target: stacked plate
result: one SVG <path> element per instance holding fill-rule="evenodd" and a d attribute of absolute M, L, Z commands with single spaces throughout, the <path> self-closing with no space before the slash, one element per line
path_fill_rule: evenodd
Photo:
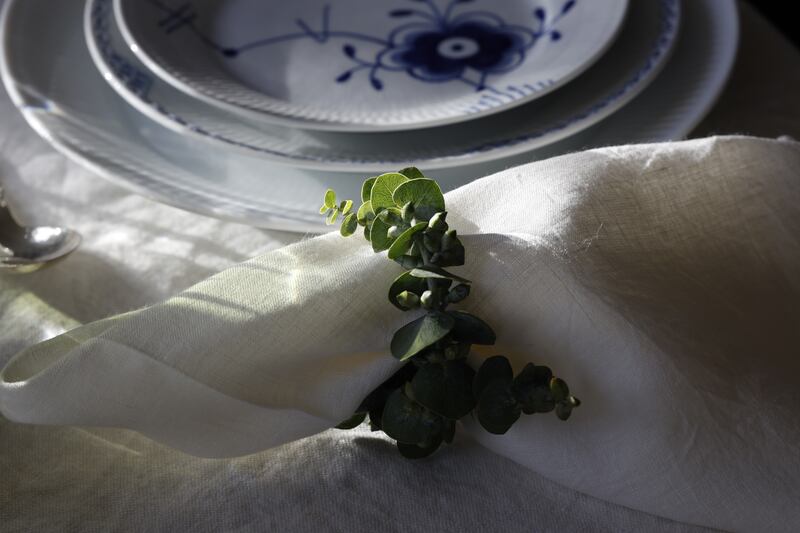
<path fill-rule="evenodd" d="M 267 227 L 303 231 L 324 230 L 317 209 L 325 189 L 333 187 L 343 196 L 356 197 L 363 178 L 414 164 L 449 189 L 501 168 L 586 147 L 682 138 L 704 116 L 723 86 L 734 60 L 739 26 L 734 0 L 355 0 L 286 2 L 251 0 L 7 0 L 2 20 L 2 76 L 8 91 L 31 125 L 56 147 L 105 176 L 146 195 L 184 208 Z"/>

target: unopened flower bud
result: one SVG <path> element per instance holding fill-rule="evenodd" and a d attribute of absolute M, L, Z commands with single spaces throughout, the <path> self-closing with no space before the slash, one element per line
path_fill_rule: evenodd
<path fill-rule="evenodd" d="M 446 231 L 442 239 L 442 250 L 446 251 L 452 249 L 456 246 L 458 241 L 456 229 L 451 229 L 453 230 Z"/>
<path fill-rule="evenodd" d="M 434 294 L 431 290 L 427 290 L 423 292 L 420 298 L 420 303 L 421 301 L 422 306 L 428 309 L 435 307 L 436 303 L 436 299 Z"/>
<path fill-rule="evenodd" d="M 394 239 L 398 238 L 402 233 L 402 229 L 398 226 L 394 225 L 396 226 L 391 226 L 388 231 L 388 237 Z"/>
<path fill-rule="evenodd" d="M 446 231 L 448 228 L 446 221 L 447 212 L 438 212 L 431 217 L 429 224 L 429 228 L 436 230 L 442 231 Z"/>
<path fill-rule="evenodd" d="M 410 223 L 414 217 L 414 208 L 412 203 L 408 201 L 408 203 L 404 205 L 401 211 L 401 217 L 404 222 Z"/>
<path fill-rule="evenodd" d="M 420 299 L 418 295 L 414 293 L 408 291 L 404 291 L 398 294 L 396 298 L 399 305 L 407 309 L 412 309 L 420 306 Z"/>
<path fill-rule="evenodd" d="M 410 270 L 416 268 L 420 266 L 420 262 L 419 258 L 408 255 L 401 256 L 397 261 L 404 269 Z"/>

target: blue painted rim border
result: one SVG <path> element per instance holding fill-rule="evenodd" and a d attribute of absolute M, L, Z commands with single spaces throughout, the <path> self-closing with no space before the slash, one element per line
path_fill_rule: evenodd
<path fill-rule="evenodd" d="M 114 23 L 110 0 L 92 0 L 92 38 L 108 67 L 119 82 L 144 103 L 169 120 L 199 135 L 250 151 L 279 157 L 286 160 L 307 161 L 316 163 L 394 165 L 407 163 L 407 160 L 333 158 L 304 154 L 292 154 L 249 144 L 211 132 L 186 120 L 149 97 L 150 88 L 155 81 L 151 74 L 138 68 L 112 47 L 109 32 L 109 24 Z M 651 52 L 641 67 L 619 89 L 581 111 L 550 127 L 503 140 L 482 143 L 456 154 L 434 159 L 453 160 L 483 154 L 499 149 L 512 147 L 570 127 L 599 113 L 624 97 L 659 64 L 659 60 L 670 50 L 677 28 L 680 0 L 660 0 L 661 27 L 659 35 Z"/>

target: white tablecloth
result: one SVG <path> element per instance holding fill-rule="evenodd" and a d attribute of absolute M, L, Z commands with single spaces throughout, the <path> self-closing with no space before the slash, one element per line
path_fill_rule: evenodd
<path fill-rule="evenodd" d="M 389 443 L 370 434 L 331 431 L 273 450 L 234 460 L 203 460 L 180 454 L 129 431 L 18 426 L 0 418 L 0 531 L 358 531 L 362 530 L 433 531 L 687 531 L 696 529 L 603 502 L 559 486 L 468 441 L 449 448 L 434 461 L 418 464 L 401 460 Z M 0 97 L 0 178 L 20 218 L 31 223 L 64 222 L 82 232 L 84 246 L 66 261 L 29 276 L 0 276 L 0 367 L 19 350 L 72 327 L 161 300 L 234 263 L 297 240 L 299 235 L 266 231 L 203 217 L 151 202 L 107 183 L 62 157 L 31 131 L 3 93 Z M 767 136 L 790 135 L 800 139 L 800 54 L 751 10 L 743 7 L 742 52 L 730 85 L 717 106 L 693 134 L 742 133 Z"/>

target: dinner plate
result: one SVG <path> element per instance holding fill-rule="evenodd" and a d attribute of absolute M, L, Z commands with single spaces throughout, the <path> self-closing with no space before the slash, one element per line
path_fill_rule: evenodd
<path fill-rule="evenodd" d="M 363 174 L 301 170 L 202 143 L 157 124 L 127 104 L 103 79 L 92 63 L 82 35 L 83 0 L 10 0 L 4 5 L 0 46 L 0 73 L 11 98 L 32 127 L 58 150 L 109 180 L 154 199 L 189 210 L 269 228 L 316 232 L 325 229 L 317 209 L 326 188 L 333 187 L 343 197 L 357 198 Z M 685 0 L 682 31 L 672 58 L 656 82 L 630 104 L 601 123 L 573 137 L 543 149 L 495 161 L 432 172 L 447 190 L 479 177 L 510 166 L 592 146 L 677 139 L 687 134 L 709 109 L 723 87 L 734 61 L 739 28 L 734 0 Z"/>
<path fill-rule="evenodd" d="M 541 147 L 573 134 L 601 120 L 629 101 L 652 81 L 665 63 L 676 39 L 679 16 L 679 0 L 641 0 L 632 4 L 626 24 L 611 50 L 584 74 L 557 92 L 513 110 L 465 123 L 415 131 L 368 133 L 315 132 L 267 124 L 231 113 L 186 95 L 153 75 L 125 44 L 111 13 L 111 0 L 90 0 L 87 4 L 85 31 L 92 56 L 99 69 L 120 95 L 139 110 L 166 127 L 223 146 L 303 168 L 368 172 L 414 163 L 432 170 L 491 160 Z"/>
<path fill-rule="evenodd" d="M 359 131 L 414 129 L 472 119 L 530 101 L 566 83 L 592 64 L 611 44 L 625 17 L 628 0 L 359 0 L 306 0 L 295 2 L 261 0 L 115 0 L 115 7 L 120 26 L 132 49 L 149 68 L 171 84 L 198 99 L 239 112 L 259 114 L 262 119 L 305 128 Z"/>

